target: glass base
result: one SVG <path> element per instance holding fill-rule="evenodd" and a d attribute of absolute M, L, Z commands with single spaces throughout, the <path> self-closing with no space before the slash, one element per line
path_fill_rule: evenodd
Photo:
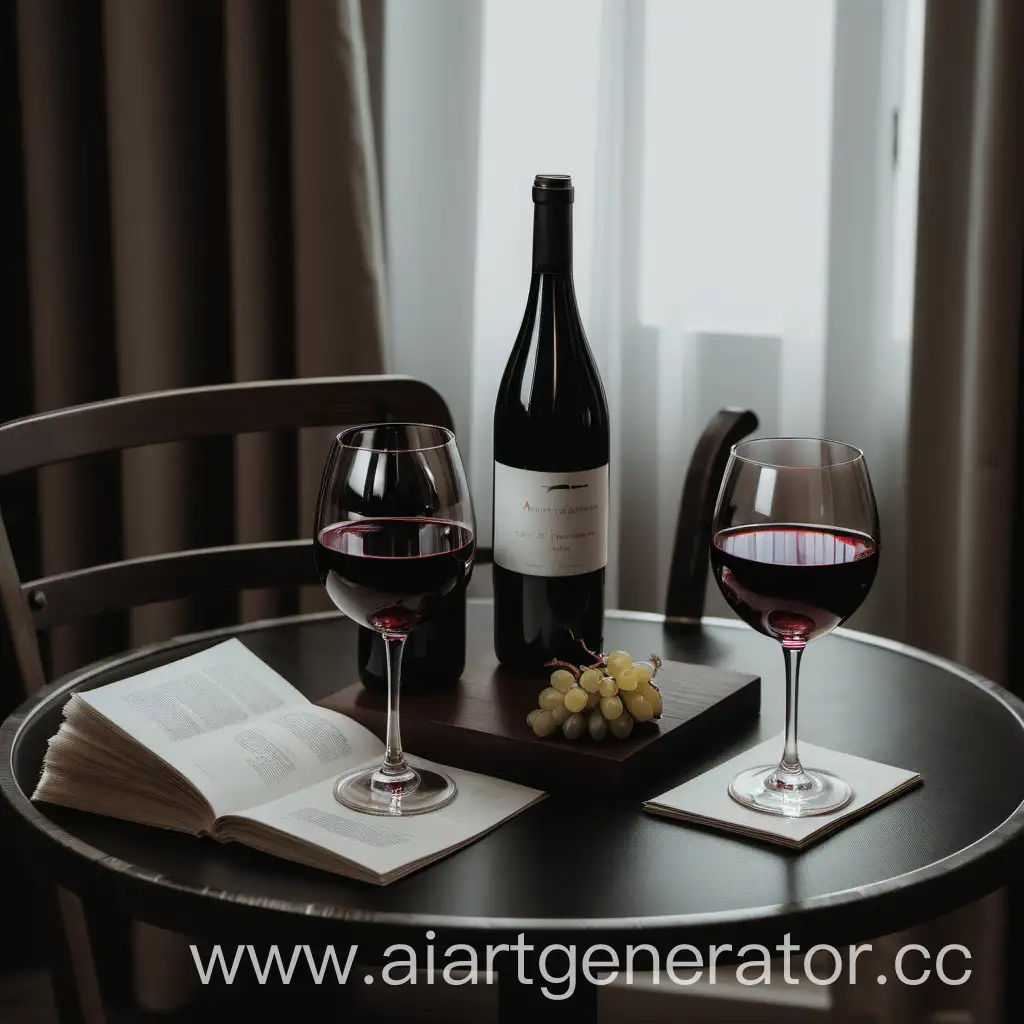
<path fill-rule="evenodd" d="M 729 785 L 729 795 L 740 804 L 762 812 L 789 817 L 800 817 L 824 814 L 838 810 L 847 805 L 853 797 L 853 791 L 849 784 L 834 774 L 820 769 L 806 769 L 798 776 L 787 776 L 778 771 L 779 765 L 767 765 L 746 770 L 738 774 Z"/>
<path fill-rule="evenodd" d="M 449 804 L 456 795 L 456 783 L 448 775 L 426 769 L 416 770 L 408 767 L 402 772 L 386 774 L 380 767 L 364 770 L 339 778 L 334 787 L 335 798 L 343 805 L 364 813 L 393 816 L 406 816 L 434 811 Z"/>

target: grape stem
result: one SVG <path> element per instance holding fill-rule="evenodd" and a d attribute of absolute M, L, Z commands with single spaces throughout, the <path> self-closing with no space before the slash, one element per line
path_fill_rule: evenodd
<path fill-rule="evenodd" d="M 597 653 L 591 650 L 583 639 L 579 639 L 578 641 L 585 653 L 594 659 L 593 663 L 584 667 L 577 667 L 566 661 L 558 659 L 553 659 L 545 663 L 545 667 L 563 668 L 571 672 L 576 680 L 578 681 L 583 671 L 591 669 L 602 669 L 607 667 L 607 655 Z M 657 690 L 659 689 L 653 681 L 663 664 L 661 657 L 651 652 L 648 663 L 651 667 L 651 675 L 650 684 Z M 577 639 L 571 630 L 566 630 L 573 639 Z"/>
<path fill-rule="evenodd" d="M 654 681 L 658 671 L 663 665 L 662 659 L 657 655 L 652 652 L 647 663 L 651 669 L 651 677 L 648 684 L 659 693 L 660 689 Z M 654 718 L 662 717 L 659 715 Z"/>
<path fill-rule="evenodd" d="M 584 652 L 594 659 L 594 664 L 588 667 L 595 668 L 600 668 L 605 666 L 607 662 L 607 656 L 604 654 L 599 654 L 591 650 L 583 639 L 578 640 Z M 568 634 L 575 640 L 576 638 L 570 629 Z"/>
<path fill-rule="evenodd" d="M 564 669 L 572 673 L 574 679 L 578 680 L 581 673 L 580 668 L 566 661 L 558 659 L 553 659 L 545 663 L 545 667 L 559 668 Z"/>

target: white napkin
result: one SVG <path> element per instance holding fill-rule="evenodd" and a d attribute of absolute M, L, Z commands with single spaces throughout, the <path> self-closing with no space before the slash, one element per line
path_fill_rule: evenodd
<path fill-rule="evenodd" d="M 777 763 L 782 751 L 785 736 L 780 734 L 646 802 L 644 809 L 677 820 L 693 822 L 796 849 L 800 849 L 840 828 L 844 825 L 912 788 L 922 781 L 917 773 L 800 741 L 800 758 L 805 767 L 825 769 L 845 780 L 853 788 L 853 798 L 843 809 L 825 814 L 798 818 L 789 818 L 757 811 L 741 805 L 728 794 L 728 784 L 743 769 Z"/>

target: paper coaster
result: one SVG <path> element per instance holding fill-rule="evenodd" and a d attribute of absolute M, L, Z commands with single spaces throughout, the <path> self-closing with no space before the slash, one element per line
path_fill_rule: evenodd
<path fill-rule="evenodd" d="M 853 789 L 853 799 L 844 808 L 830 813 L 800 818 L 789 818 L 757 811 L 739 804 L 728 793 L 729 782 L 743 769 L 777 763 L 782 751 L 785 736 L 779 734 L 688 781 L 646 802 L 644 808 L 653 813 L 674 819 L 702 824 L 736 834 L 768 841 L 794 849 L 800 849 L 828 835 L 864 814 L 902 794 L 921 782 L 921 776 L 917 773 L 800 741 L 800 759 L 806 767 L 828 770 L 847 781 Z"/>

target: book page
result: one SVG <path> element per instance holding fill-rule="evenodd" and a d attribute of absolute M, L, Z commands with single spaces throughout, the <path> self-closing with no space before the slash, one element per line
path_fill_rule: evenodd
<path fill-rule="evenodd" d="M 341 715 L 316 706 L 241 643 L 234 638 L 198 654 L 75 697 L 178 770 L 208 801 L 217 816 L 269 801 L 319 780 L 334 777 L 352 765 L 383 754 L 383 745 L 370 731 Z"/>
<path fill-rule="evenodd" d="M 457 796 L 447 807 L 425 814 L 396 818 L 360 813 L 338 803 L 333 794 L 333 778 L 319 782 L 222 822 L 223 838 L 233 838 L 286 858 L 295 839 L 322 852 L 320 857 L 298 858 L 330 869 L 330 859 L 358 866 L 357 872 L 339 871 L 384 883 L 469 843 L 545 796 L 541 791 L 506 781 L 409 757 L 411 765 L 446 771 L 457 783 Z M 250 824 L 265 826 L 263 841 Z M 266 830 L 284 834 L 276 844 Z"/>
<path fill-rule="evenodd" d="M 384 745 L 366 728 L 340 714 L 308 703 L 301 705 L 290 705 L 252 720 L 243 725 L 194 738 L 180 745 L 180 754 L 200 776 L 195 785 L 206 795 L 217 817 L 254 807 L 322 780 L 332 782 L 339 775 L 368 760 L 383 758 Z"/>
<path fill-rule="evenodd" d="M 148 747 L 158 749 L 227 727 L 240 725 L 264 713 L 292 704 L 309 703 L 295 688 L 235 638 L 196 654 L 114 683 L 77 694 L 74 699 L 83 701 Z"/>

